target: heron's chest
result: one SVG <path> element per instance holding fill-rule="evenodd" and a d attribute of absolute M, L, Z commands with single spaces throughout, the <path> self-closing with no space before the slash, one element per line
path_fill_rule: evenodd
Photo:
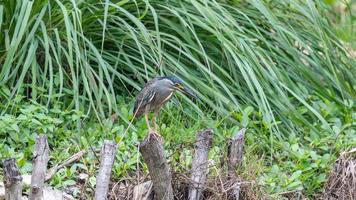
<path fill-rule="evenodd" d="M 173 95 L 173 91 L 166 91 L 158 90 L 155 95 L 154 102 L 155 106 L 153 107 L 157 107 L 155 108 L 162 106 L 162 104 L 166 103 L 172 96 Z"/>

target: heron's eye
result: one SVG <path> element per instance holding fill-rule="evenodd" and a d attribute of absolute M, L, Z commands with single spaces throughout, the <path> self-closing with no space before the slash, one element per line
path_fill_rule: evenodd
<path fill-rule="evenodd" d="M 181 83 L 176 83 L 175 86 L 176 88 L 183 89 L 184 88 L 183 85 L 179 84 Z"/>

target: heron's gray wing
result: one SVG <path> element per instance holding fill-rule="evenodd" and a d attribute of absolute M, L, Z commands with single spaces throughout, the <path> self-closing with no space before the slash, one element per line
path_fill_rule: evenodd
<path fill-rule="evenodd" d="M 136 98 L 136 100 L 134 106 L 133 112 L 136 113 L 136 117 L 140 117 L 145 111 L 145 109 L 148 103 L 150 103 L 153 99 L 155 95 L 155 91 L 153 89 L 153 84 L 154 80 L 150 80 L 152 81 L 147 82 L 144 87 L 139 93 Z"/>

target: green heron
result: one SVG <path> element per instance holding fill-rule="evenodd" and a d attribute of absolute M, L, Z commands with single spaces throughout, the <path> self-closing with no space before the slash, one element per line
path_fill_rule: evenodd
<path fill-rule="evenodd" d="M 160 108 L 170 99 L 175 91 L 179 91 L 191 98 L 196 99 L 196 95 L 186 86 L 184 84 L 182 80 L 177 77 L 173 76 L 169 76 L 165 77 L 161 77 L 155 78 L 147 82 L 137 96 L 136 99 L 133 111 L 134 113 L 134 117 L 139 117 L 145 114 L 146 123 L 150 134 L 152 131 L 149 124 L 148 113 L 151 111 L 155 112 L 152 121 L 154 125 L 154 133 L 157 134 L 157 129 L 158 127 L 156 123 L 156 119 L 159 113 Z"/>

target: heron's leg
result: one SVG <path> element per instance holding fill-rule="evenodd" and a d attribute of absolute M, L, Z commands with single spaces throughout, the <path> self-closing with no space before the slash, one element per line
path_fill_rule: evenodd
<path fill-rule="evenodd" d="M 163 142 L 163 137 L 156 131 L 158 130 L 157 119 L 159 113 L 159 109 L 158 109 L 154 111 L 154 115 L 152 121 L 154 124 L 154 131 L 153 133 L 162 144 Z"/>
<path fill-rule="evenodd" d="M 154 129 L 156 133 L 158 129 L 157 121 L 157 118 L 159 113 L 159 109 L 158 109 L 154 111 L 154 115 L 152 120 L 154 125 Z"/>
<path fill-rule="evenodd" d="M 148 115 L 148 113 L 145 113 L 145 118 L 148 130 L 149 130 L 149 134 L 150 133 L 152 132 L 150 126 Z"/>

